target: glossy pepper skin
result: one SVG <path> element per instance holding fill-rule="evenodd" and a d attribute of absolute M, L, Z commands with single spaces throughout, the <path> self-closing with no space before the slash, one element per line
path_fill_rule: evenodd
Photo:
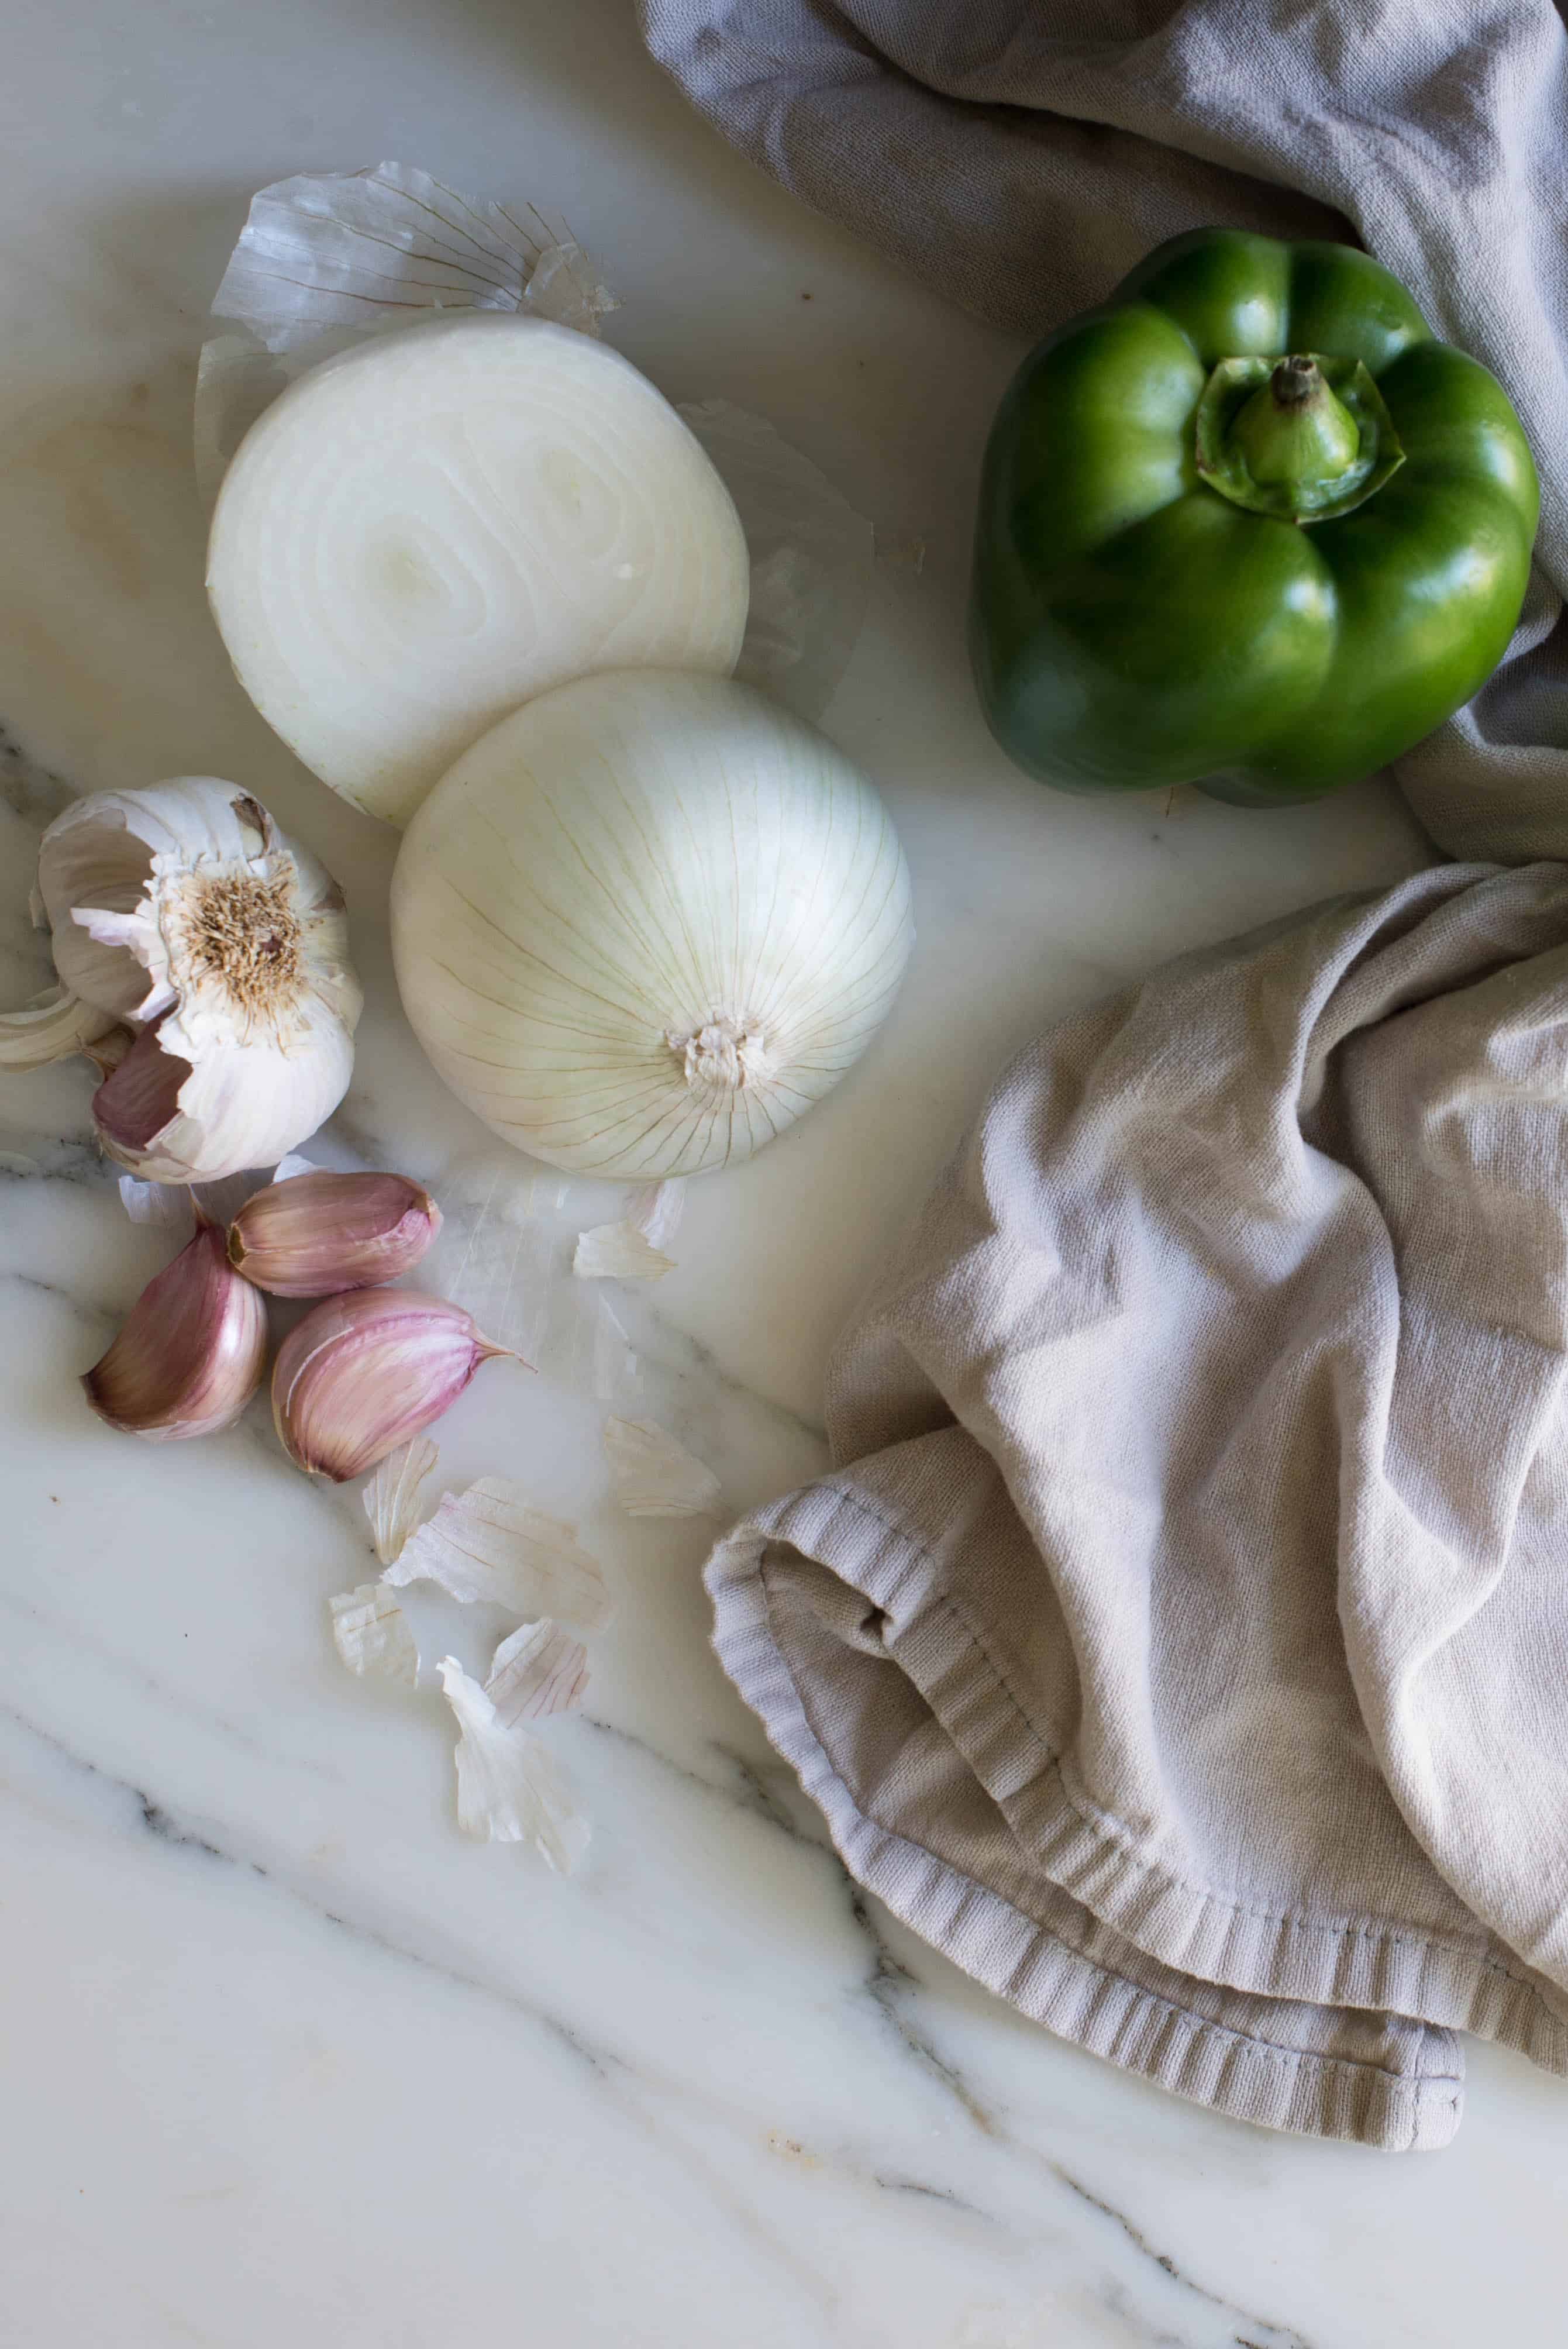
<path fill-rule="evenodd" d="M 1518 419 L 1498 382 L 1475 359 L 1435 339 L 1409 296 L 1381 265 L 1356 248 L 1210 229 L 1171 239 L 1137 267 L 1104 305 L 1071 320 L 1030 354 L 1004 399 L 985 455 L 970 636 L 977 684 L 991 729 L 1016 762 L 1044 781 L 1069 791 L 1143 790 L 1191 781 L 1216 797 L 1266 806 L 1313 798 L 1372 772 L 1427 735 L 1477 691 L 1506 650 L 1525 591 L 1540 502 L 1536 471 Z"/>

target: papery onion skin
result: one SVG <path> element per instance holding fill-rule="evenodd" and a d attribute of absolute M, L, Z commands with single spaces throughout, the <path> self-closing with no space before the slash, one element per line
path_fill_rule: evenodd
<path fill-rule="evenodd" d="M 456 757 L 507 712 L 535 694 L 587 671 L 634 662 L 728 674 L 741 651 L 750 592 L 747 541 L 727 489 L 686 425 L 627 359 L 588 336 L 534 317 L 468 310 L 386 334 L 310 369 L 263 414 L 242 442 L 219 494 L 209 548 L 208 587 L 214 616 L 241 682 L 269 723 L 323 781 L 366 812 L 402 824 Z"/>
<path fill-rule="evenodd" d="M 643 670 L 578 679 L 518 710 L 458 761 L 413 821 L 399 856 L 391 894 L 394 959 L 406 1011 L 435 1067 L 455 1093 L 502 1138 L 558 1167 L 645 1180 L 738 1164 L 794 1122 L 858 1060 L 894 1000 L 913 941 L 908 869 L 883 802 L 870 782 L 817 730 L 734 680 Z"/>

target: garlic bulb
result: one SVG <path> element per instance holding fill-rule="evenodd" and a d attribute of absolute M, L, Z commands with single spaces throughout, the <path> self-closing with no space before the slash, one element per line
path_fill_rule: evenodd
<path fill-rule="evenodd" d="M 749 590 L 748 550 L 733 502 L 717 471 L 675 410 L 627 359 L 580 332 L 527 316 L 467 309 L 384 335 L 311 367 L 252 425 L 224 479 L 213 519 L 207 580 L 213 612 L 240 680 L 268 721 L 322 780 L 367 812 L 403 823 L 452 761 L 508 711 L 540 691 L 588 670 L 633 664 L 729 672 L 742 648 Z"/>
<path fill-rule="evenodd" d="M 913 942 L 908 868 L 882 799 L 845 757 L 811 728 L 734 680 L 640 670 L 584 678 L 531 701 L 473 747 L 434 791 L 407 831 L 391 893 L 394 957 L 405 1009 L 432 1062 L 452 1090 L 501 1137 L 562 1168 L 643 1178 L 699 1172 L 748 1157 L 827 1092 L 864 1050 L 896 995 Z"/>
<path fill-rule="evenodd" d="M 139 1177 L 166 1183 L 207 1182 L 280 1159 L 318 1127 L 341 1099 L 349 1081 L 362 991 L 348 962 L 342 893 L 315 858 L 285 838 L 260 803 L 232 784 L 209 778 L 181 778 L 144 790 L 96 793 L 68 807 L 43 836 L 38 878 L 60 978 L 71 994 L 112 1019 L 134 1022 L 142 1032 L 95 1095 L 93 1111 L 108 1154 Z"/>

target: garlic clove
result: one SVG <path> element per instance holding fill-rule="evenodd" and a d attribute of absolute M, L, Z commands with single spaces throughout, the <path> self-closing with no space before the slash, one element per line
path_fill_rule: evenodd
<path fill-rule="evenodd" d="M 83 1055 L 98 1069 L 100 1080 L 107 1079 L 122 1062 L 134 1044 L 136 1033 L 126 1025 L 116 1023 L 108 1026 L 102 1034 L 82 1045 Z"/>
<path fill-rule="evenodd" d="M 280 832 L 268 812 L 248 794 L 214 778 L 181 778 L 142 792 L 98 792 L 71 805 L 46 831 L 39 851 L 39 885 L 58 972 L 67 988 L 113 1019 L 156 1026 L 156 1042 L 139 1041 L 94 1102 L 108 1153 L 142 1180 L 208 1181 L 279 1160 L 323 1123 L 346 1091 L 362 993 L 348 960 L 343 895 L 318 861 Z"/>
<path fill-rule="evenodd" d="M 107 1154 L 140 1179 L 171 1183 L 207 1183 L 278 1161 L 325 1121 L 346 1092 L 353 1063 L 352 1038 L 336 1023 L 309 1023 L 317 1032 L 302 1051 L 285 1051 L 264 1040 L 206 1046 L 194 1064 L 175 1051 L 171 1016 L 144 1031 L 93 1098 L 93 1112 Z"/>
<path fill-rule="evenodd" d="M 177 1118 L 180 1090 L 191 1072 L 191 1064 L 164 1050 L 160 1044 L 156 1026 L 144 1028 L 116 1068 L 107 1076 L 93 1097 L 92 1112 L 106 1152 L 122 1164 L 135 1168 L 139 1179 L 164 1180 L 170 1178 L 141 1174 L 151 1146 Z"/>
<path fill-rule="evenodd" d="M 274 1423 L 282 1444 L 298 1466 L 338 1483 L 360 1475 L 439 1416 L 459 1397 L 484 1361 L 511 1353 L 481 1336 L 469 1313 L 441 1299 L 409 1290 L 374 1288 L 346 1292 L 317 1305 L 285 1339 L 274 1367 L 272 1387 Z M 241 1282 L 259 1306 L 262 1293 Z"/>
<path fill-rule="evenodd" d="M 262 1379 L 266 1350 L 266 1315 L 262 1296 L 236 1275 L 227 1261 L 223 1233 L 205 1223 L 172 1262 L 146 1287 L 108 1350 L 81 1380 L 91 1408 L 110 1425 L 157 1441 L 181 1440 L 220 1431 L 236 1422 Z"/>
<path fill-rule="evenodd" d="M 113 1016 L 85 1001 L 60 983 L 38 995 L 23 1009 L 0 1015 L 0 1070 L 17 1073 L 34 1071 L 72 1055 L 87 1052 L 117 1028 Z"/>
<path fill-rule="evenodd" d="M 394 1281 L 419 1263 L 441 1226 L 441 1214 L 428 1192 L 408 1178 L 392 1173 L 342 1173 L 316 1170 L 290 1176 L 253 1194 L 235 1216 L 228 1235 L 229 1259 L 246 1278 L 275 1296 L 315 1299 Z"/>

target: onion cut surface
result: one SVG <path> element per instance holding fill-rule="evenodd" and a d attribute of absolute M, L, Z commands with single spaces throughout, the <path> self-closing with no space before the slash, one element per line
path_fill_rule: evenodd
<path fill-rule="evenodd" d="M 319 777 L 367 812 L 406 823 L 437 778 L 496 720 L 535 695 L 583 672 L 634 666 L 728 674 L 742 647 L 748 597 L 748 549 L 733 502 L 716 469 L 670 404 L 625 358 L 588 336 L 539 319 L 470 310 L 384 335 L 315 367 L 279 397 L 247 433 L 225 477 L 213 517 L 207 576 L 211 606 L 239 679 L 269 723 Z"/>
<path fill-rule="evenodd" d="M 913 945 L 908 866 L 876 790 L 825 737 L 758 692 L 732 680 L 645 670 L 589 677 L 535 699 L 473 746 L 429 796 L 406 834 L 392 885 L 393 950 L 404 1007 L 435 1068 L 458 1096 L 502 1138 L 561 1168 L 642 1178 L 699 1173 L 748 1157 L 824 1095 L 860 1055 L 892 1005 Z"/>

